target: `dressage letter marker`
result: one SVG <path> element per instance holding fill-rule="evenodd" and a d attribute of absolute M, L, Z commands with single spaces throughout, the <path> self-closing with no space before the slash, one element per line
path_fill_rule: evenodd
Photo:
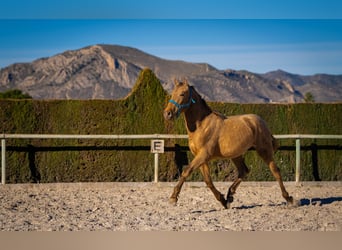
<path fill-rule="evenodd" d="M 151 140 L 151 153 L 154 153 L 154 170 L 155 168 L 154 175 L 154 182 L 158 182 L 158 171 L 159 161 L 158 154 L 160 153 L 164 153 L 164 140 Z"/>
<path fill-rule="evenodd" d="M 151 143 L 151 153 L 164 153 L 164 140 L 152 140 Z"/>

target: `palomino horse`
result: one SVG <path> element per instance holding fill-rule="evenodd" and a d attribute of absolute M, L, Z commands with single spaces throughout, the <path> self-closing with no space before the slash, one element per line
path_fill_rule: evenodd
<path fill-rule="evenodd" d="M 211 110 L 195 89 L 186 82 L 179 82 L 175 81 L 175 87 L 172 94 L 172 97 L 164 111 L 164 115 L 165 119 L 170 120 L 177 117 L 183 112 L 189 139 L 189 146 L 191 151 L 195 157 L 188 167 L 183 171 L 177 184 L 170 198 L 171 204 L 176 204 L 183 184 L 188 176 L 195 170 L 200 168 L 202 174 L 205 182 L 217 199 L 225 208 L 229 207 L 238 186 L 249 171 L 244 161 L 243 155 L 249 148 L 255 148 L 256 151 L 269 167 L 272 173 L 279 184 L 283 196 L 288 203 L 293 204 L 294 202 L 293 198 L 289 195 L 284 186 L 280 172 L 274 161 L 273 156 L 276 146 L 275 140 L 265 122 L 257 115 L 251 114 L 231 116 L 227 118 L 220 114 Z M 230 158 L 236 166 L 238 171 L 238 177 L 228 189 L 227 198 L 216 189 L 211 179 L 208 165 L 208 161 L 216 157 L 226 158 Z"/>

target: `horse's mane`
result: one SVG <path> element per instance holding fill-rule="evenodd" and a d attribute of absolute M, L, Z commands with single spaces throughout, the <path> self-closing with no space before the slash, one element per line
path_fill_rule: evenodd
<path fill-rule="evenodd" d="M 222 118 L 222 119 L 226 119 L 228 117 L 223 114 L 217 111 L 213 111 L 214 114 Z"/>
<path fill-rule="evenodd" d="M 209 107 L 207 103 L 202 97 L 194 88 L 192 85 L 191 87 L 193 91 L 197 95 L 200 102 L 201 102 L 205 109 L 210 110 L 210 112 L 211 112 L 216 115 L 222 118 L 222 119 L 226 119 L 227 117 L 221 113 L 215 110 L 213 110 Z"/>

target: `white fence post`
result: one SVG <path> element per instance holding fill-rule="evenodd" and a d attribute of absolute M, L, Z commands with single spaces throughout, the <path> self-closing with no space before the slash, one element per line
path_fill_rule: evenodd
<path fill-rule="evenodd" d="M 156 183 L 158 182 L 159 162 L 159 153 L 164 153 L 164 140 L 152 140 L 151 143 L 151 153 L 154 153 L 154 182 Z"/>
<path fill-rule="evenodd" d="M 156 183 L 158 182 L 159 162 L 159 155 L 160 154 L 156 153 L 154 155 L 154 182 Z"/>
<path fill-rule="evenodd" d="M 6 182 L 6 144 L 5 139 L 1 139 L 1 183 L 4 185 Z"/>
<path fill-rule="evenodd" d="M 300 179 L 300 139 L 296 139 L 296 170 L 295 179 L 296 183 L 299 183 Z"/>

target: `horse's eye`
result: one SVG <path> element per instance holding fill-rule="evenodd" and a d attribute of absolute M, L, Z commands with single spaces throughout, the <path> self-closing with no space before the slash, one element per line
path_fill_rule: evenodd
<path fill-rule="evenodd" d="M 185 95 L 184 91 L 183 93 L 180 94 L 180 96 L 184 97 Z"/>

